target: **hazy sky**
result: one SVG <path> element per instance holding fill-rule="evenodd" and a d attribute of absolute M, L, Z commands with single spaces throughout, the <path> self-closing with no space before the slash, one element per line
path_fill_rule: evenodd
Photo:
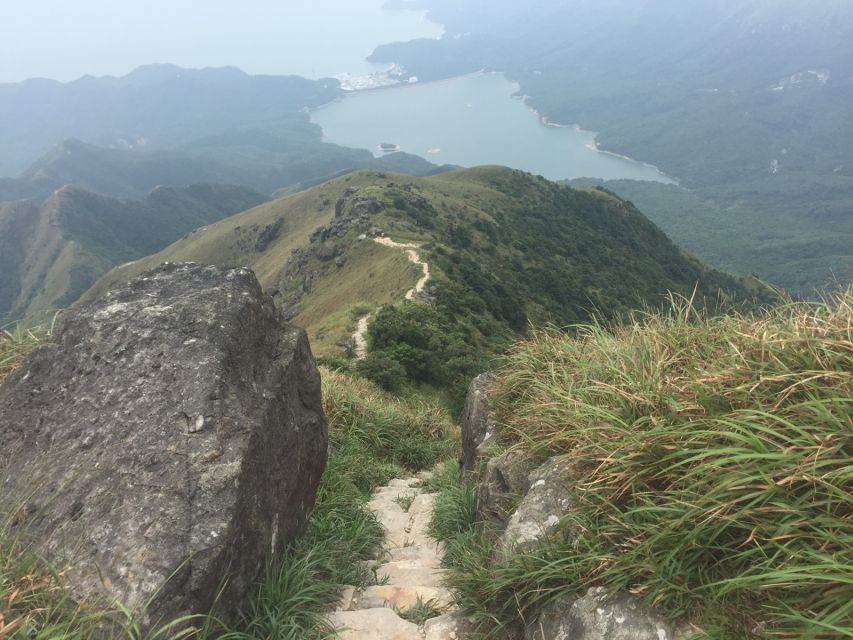
<path fill-rule="evenodd" d="M 33 77 L 46 77 L 66 81 L 85 75 L 123 75 L 139 65 L 162 61 L 188 67 L 235 65 L 251 73 L 294 73 L 313 77 L 366 69 L 359 62 L 382 42 L 440 35 L 441 28 L 425 21 L 420 13 L 381 11 L 383 0 L 144 0 L 3 0 L 0 25 L 0 82 L 14 82 Z"/>

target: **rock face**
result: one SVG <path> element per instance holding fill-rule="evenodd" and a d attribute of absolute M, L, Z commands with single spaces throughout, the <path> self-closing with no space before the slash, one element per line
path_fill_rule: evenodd
<path fill-rule="evenodd" d="M 569 496 L 574 473 L 569 456 L 553 457 L 529 475 L 529 489 L 517 508 L 510 518 L 506 528 L 498 543 L 499 557 L 507 557 L 515 552 L 529 551 L 556 529 L 562 518 L 569 513 L 573 506 Z"/>
<path fill-rule="evenodd" d="M 328 436 L 321 404 L 320 381 L 304 331 L 285 325 L 249 270 L 166 264 L 88 306 L 63 316 L 52 343 L 38 348 L 0 389 L 0 496 L 15 506 L 29 500 L 15 527 L 55 564 L 70 564 L 74 597 L 106 596 L 139 613 L 152 600 L 142 619 L 146 626 L 182 613 L 208 611 L 219 588 L 224 586 L 220 602 L 226 616 L 238 606 L 269 558 L 303 530 L 325 463 Z"/>
<path fill-rule="evenodd" d="M 477 485 L 476 513 L 479 522 L 497 529 L 505 528 L 516 505 L 526 494 L 531 486 L 529 475 L 545 460 L 520 450 L 511 450 L 488 461 Z"/>
<path fill-rule="evenodd" d="M 490 374 L 481 374 L 474 379 L 469 387 L 464 407 L 461 424 L 462 440 L 462 464 L 465 471 L 473 471 L 480 456 L 480 447 L 488 442 L 495 435 L 495 428 L 492 422 L 489 394 L 494 382 L 494 376 Z"/>
<path fill-rule="evenodd" d="M 689 629 L 675 629 L 659 614 L 642 603 L 638 598 L 626 593 L 621 593 L 609 596 L 601 588 L 589 590 L 587 595 L 577 599 L 569 598 L 559 601 L 526 629 L 525 640 L 676 640 L 690 636 Z"/>

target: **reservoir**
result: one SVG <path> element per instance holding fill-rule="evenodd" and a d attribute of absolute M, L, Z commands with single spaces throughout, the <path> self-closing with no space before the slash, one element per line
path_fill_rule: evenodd
<path fill-rule="evenodd" d="M 384 152 L 379 145 L 396 146 L 400 150 L 421 156 L 435 163 L 468 166 L 498 164 L 524 170 L 554 180 L 588 177 L 607 179 L 651 180 L 668 183 L 675 182 L 652 166 L 597 150 L 594 133 L 571 127 L 548 125 L 515 94 L 519 88 L 502 74 L 477 74 L 439 82 L 401 85 L 388 88 L 348 93 L 344 98 L 314 111 L 311 120 L 323 128 L 325 141 L 351 147 L 368 149 L 378 156 Z"/>

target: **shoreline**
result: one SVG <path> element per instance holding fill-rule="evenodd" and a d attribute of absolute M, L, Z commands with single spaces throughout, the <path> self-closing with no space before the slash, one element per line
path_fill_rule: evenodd
<path fill-rule="evenodd" d="M 540 112 L 533 104 L 534 97 L 528 94 L 520 94 L 521 86 L 519 82 L 513 79 L 505 72 L 493 72 L 502 74 L 519 89 L 513 96 L 523 102 L 525 106 L 535 114 L 542 125 L 547 127 L 571 129 L 582 134 L 591 136 L 593 143 L 585 145 L 590 150 L 649 168 L 671 181 L 675 186 L 681 186 L 680 179 L 661 170 L 657 165 L 630 157 L 624 154 L 602 148 L 598 140 L 599 132 L 585 129 L 579 123 L 567 124 L 554 122 Z"/>
<path fill-rule="evenodd" d="M 554 122 L 537 110 L 532 103 L 535 97 L 521 93 L 521 85 L 506 72 L 481 69 L 474 72 L 433 80 L 414 83 L 401 82 L 391 85 L 381 86 L 358 90 L 342 90 L 342 95 L 324 104 L 309 110 L 309 115 L 330 105 L 347 99 L 393 89 L 427 87 L 490 75 L 501 75 L 512 85 L 514 90 L 509 95 L 510 99 L 520 100 L 526 108 L 533 112 L 541 126 L 562 129 L 570 129 L 578 133 L 591 138 L 591 142 L 585 145 L 590 151 L 608 156 L 640 166 L 653 171 L 663 179 L 653 181 L 681 186 L 680 179 L 663 171 L 655 164 L 633 158 L 627 155 L 601 147 L 598 138 L 600 132 L 585 129 L 581 124 L 566 124 Z M 327 140 L 325 130 L 321 127 L 323 141 Z"/>

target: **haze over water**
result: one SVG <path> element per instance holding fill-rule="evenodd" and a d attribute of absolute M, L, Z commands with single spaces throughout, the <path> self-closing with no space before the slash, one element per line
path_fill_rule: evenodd
<path fill-rule="evenodd" d="M 118 2 L 114 0 L 29 0 L 4 3 L 0 32 L 0 82 L 17 82 L 36 76 L 68 81 L 87 75 L 124 75 L 139 66 L 152 63 L 170 63 L 190 68 L 236 66 L 251 74 L 296 75 L 313 78 L 334 75 L 344 72 L 365 73 L 376 69 L 363 60 L 381 43 L 440 36 L 444 28 L 425 19 L 424 12 L 383 10 L 384 0 L 250 0 L 147 0 L 143 2 Z"/>

